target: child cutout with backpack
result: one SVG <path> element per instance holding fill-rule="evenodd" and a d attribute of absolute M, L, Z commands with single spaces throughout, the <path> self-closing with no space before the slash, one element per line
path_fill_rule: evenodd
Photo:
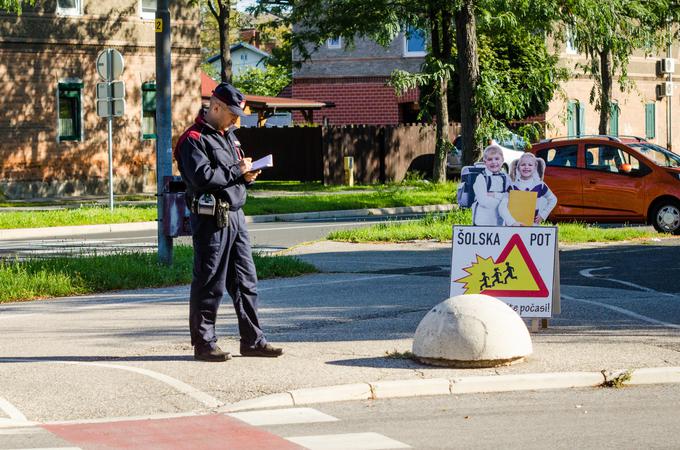
<path fill-rule="evenodd" d="M 557 198 L 554 194 L 543 181 L 545 170 L 545 161 L 530 153 L 524 153 L 521 157 L 511 163 L 510 172 L 511 183 L 508 190 L 532 191 L 537 193 L 536 210 L 535 209 L 534 225 L 539 225 L 542 221 L 546 220 L 550 213 L 557 203 Z M 520 226 L 521 224 L 515 220 L 510 213 L 508 207 L 508 201 L 507 197 L 499 204 L 499 212 L 506 226 Z"/>
<path fill-rule="evenodd" d="M 484 149 L 483 158 L 484 167 L 478 166 L 464 167 L 461 173 L 461 181 L 457 194 L 458 202 L 460 207 L 472 207 L 473 225 L 485 225 L 498 226 L 503 225 L 503 221 L 497 209 L 501 201 L 507 197 L 507 190 L 509 183 L 507 176 L 502 170 L 504 160 L 501 146 L 493 144 Z"/>

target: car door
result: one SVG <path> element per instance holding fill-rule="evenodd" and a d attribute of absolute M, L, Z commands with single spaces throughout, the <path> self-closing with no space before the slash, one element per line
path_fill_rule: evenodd
<path fill-rule="evenodd" d="M 649 170 L 636 158 L 614 143 L 599 143 L 595 144 L 585 144 L 584 148 L 585 164 L 582 174 L 583 180 L 583 205 L 584 215 L 591 220 L 626 220 L 639 219 L 644 216 L 645 176 Z"/>
<path fill-rule="evenodd" d="M 544 180 L 549 187 L 557 197 L 558 201 L 550 216 L 553 219 L 562 219 L 581 218 L 583 214 L 582 203 L 581 169 L 577 166 L 579 144 L 573 143 L 560 145 L 555 145 L 536 151 L 536 156 L 542 158 L 546 163 L 546 171 Z"/>

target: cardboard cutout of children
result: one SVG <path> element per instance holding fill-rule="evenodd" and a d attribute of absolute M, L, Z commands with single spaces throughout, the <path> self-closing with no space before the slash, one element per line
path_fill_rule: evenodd
<path fill-rule="evenodd" d="M 510 172 L 510 177 L 512 181 L 507 192 L 518 191 L 536 193 L 535 208 L 533 215 L 533 225 L 537 225 L 546 220 L 550 213 L 557 203 L 557 198 L 544 182 L 543 179 L 545 171 L 545 161 L 541 158 L 537 158 L 531 153 L 524 153 L 521 157 L 511 163 Z M 506 226 L 516 226 L 525 225 L 511 215 L 510 200 L 508 195 L 499 202 L 498 212 L 503 221 Z"/>
<path fill-rule="evenodd" d="M 483 161 L 486 168 L 481 176 L 477 176 L 473 185 L 473 189 L 475 194 L 475 201 L 472 205 L 473 225 L 503 226 L 503 220 L 499 214 L 498 210 L 500 202 L 507 198 L 507 188 L 509 184 L 506 174 L 502 172 L 502 168 L 504 161 L 502 148 L 496 144 L 492 144 L 485 148 L 483 152 Z"/>

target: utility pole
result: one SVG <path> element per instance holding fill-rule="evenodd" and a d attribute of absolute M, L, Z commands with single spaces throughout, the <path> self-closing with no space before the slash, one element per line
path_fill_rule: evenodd
<path fill-rule="evenodd" d="M 159 262 L 171 266 L 173 257 L 173 240 L 164 234 L 163 230 L 164 210 L 164 176 L 172 176 L 172 126 L 171 103 L 171 53 L 170 16 L 168 8 L 169 0 L 157 0 L 155 20 L 156 68 L 156 116 L 157 138 L 156 142 L 157 172 L 158 248 Z"/>
<path fill-rule="evenodd" d="M 666 117 L 667 139 L 667 146 L 668 150 L 672 151 L 672 97 L 667 95 L 666 100 L 667 103 L 666 108 Z M 671 23 L 669 20 L 668 25 L 668 39 L 666 57 L 670 59 L 672 58 L 672 34 Z M 669 71 L 667 75 L 667 81 L 671 87 L 672 85 L 672 71 Z"/>

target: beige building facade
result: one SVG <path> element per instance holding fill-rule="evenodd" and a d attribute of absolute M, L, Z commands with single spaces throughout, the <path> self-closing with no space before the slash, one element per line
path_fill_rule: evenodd
<path fill-rule="evenodd" d="M 155 35 L 154 28 L 155 0 L 46 0 L 31 8 L 26 7 L 21 15 L 0 15 L 0 96 L 2 107 L 0 115 L 0 194 L 10 198 L 31 198 L 104 194 L 108 192 L 108 171 L 107 120 L 96 114 L 96 84 L 101 81 L 96 69 L 96 57 L 103 49 L 114 48 L 124 56 L 125 68 L 119 79 L 125 82 L 126 110 L 124 116 L 113 119 L 113 158 L 114 190 L 116 194 L 155 191 Z M 189 2 L 170 2 L 172 31 L 172 80 L 173 136 L 178 136 L 192 121 L 201 104 L 200 69 L 199 8 L 186 6 Z"/>
<path fill-rule="evenodd" d="M 680 153 L 680 94 L 679 89 L 670 97 L 658 97 L 657 86 L 664 84 L 668 77 L 659 71 L 659 61 L 665 57 L 665 51 L 649 57 L 640 54 L 632 55 L 628 68 L 628 77 L 633 83 L 631 88 L 623 93 L 615 76 L 612 98 L 618 107 L 611 112 L 609 134 L 638 136 L 665 147 L 671 147 L 676 153 Z M 567 45 L 560 54 L 561 65 L 570 70 L 570 80 L 562 84 L 562 92 L 556 95 L 545 115 L 546 127 L 546 137 L 598 134 L 599 113 L 590 102 L 590 97 L 593 81 L 575 65 L 587 63 L 587 58 L 577 53 Z M 680 66 L 678 66 L 678 46 L 674 45 L 671 52 L 675 66 L 676 73 L 672 75 L 673 79 L 680 81 Z M 668 141 L 667 112 L 669 101 L 671 114 L 670 141 Z"/>

